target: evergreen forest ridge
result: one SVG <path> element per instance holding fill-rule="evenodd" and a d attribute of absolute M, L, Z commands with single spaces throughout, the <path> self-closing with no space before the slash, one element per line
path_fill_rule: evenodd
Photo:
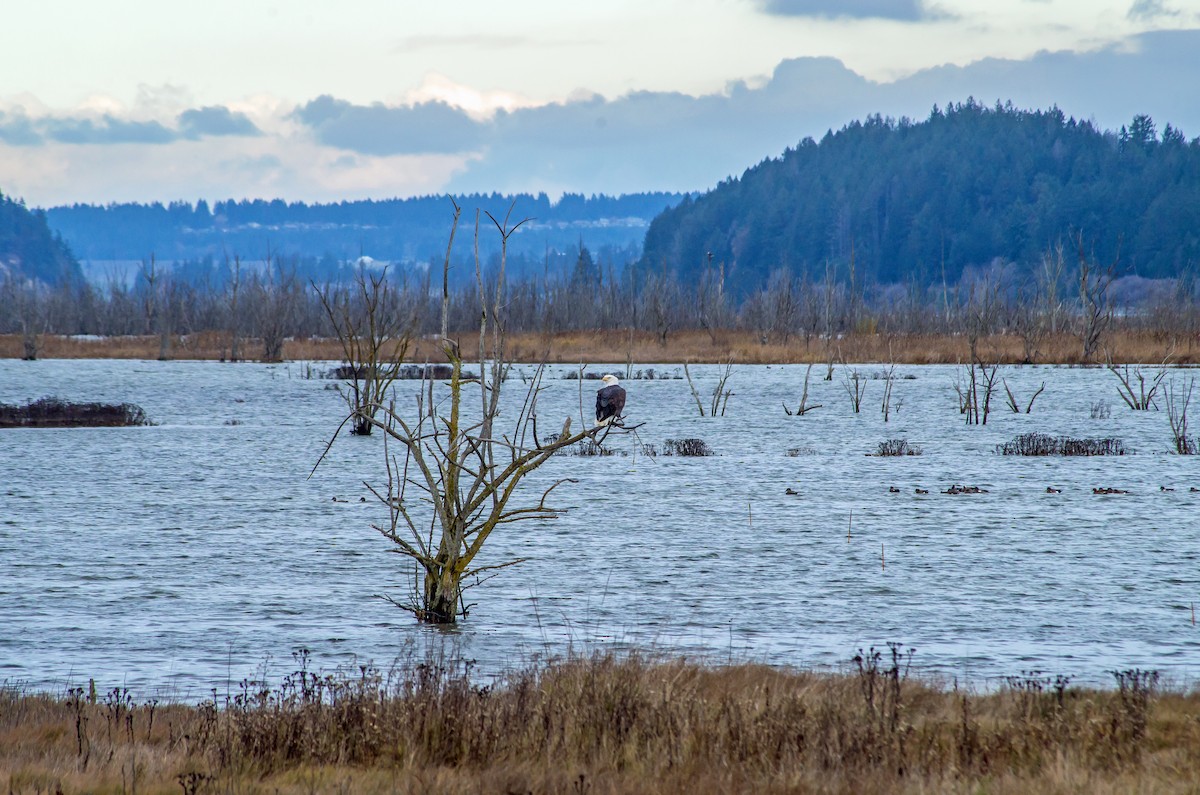
<path fill-rule="evenodd" d="M 658 193 L 611 196 L 479 195 L 457 197 L 470 214 L 477 206 L 501 219 L 511 208 L 514 219 L 531 218 L 510 243 L 510 275 L 568 274 L 585 246 L 600 252 L 599 263 L 620 279 L 629 269 L 669 274 L 692 284 L 707 270 L 721 267 L 730 296 L 743 297 L 766 284 L 772 273 L 863 284 L 955 284 L 965 272 L 1002 263 L 1027 271 L 1055 244 L 1081 234 L 1095 258 L 1121 275 L 1171 279 L 1190 274 L 1200 256 L 1200 138 L 1188 140 L 1182 131 L 1142 115 L 1116 131 L 1104 131 L 1055 109 L 1032 111 L 968 101 L 934 109 L 925 121 L 871 116 L 797 145 L 698 195 Z M 305 273 L 327 278 L 361 255 L 418 268 L 444 255 L 449 203 L 443 196 L 325 204 L 255 200 L 158 204 L 75 205 L 30 211 L 9 197 L 0 206 L 0 269 L 49 283 L 81 273 L 78 262 L 159 260 L 200 275 L 219 271 L 225 258 L 237 256 L 250 262 L 280 255 L 308 262 Z M 485 255 L 492 256 L 490 237 L 480 236 Z"/>

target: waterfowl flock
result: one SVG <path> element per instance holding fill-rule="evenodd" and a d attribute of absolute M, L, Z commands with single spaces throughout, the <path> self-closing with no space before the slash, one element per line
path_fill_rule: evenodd
<path fill-rule="evenodd" d="M 958 484 L 953 484 L 939 493 L 950 495 L 971 494 L 988 494 L 989 490 L 976 486 L 969 486 Z M 1113 487 L 1092 487 L 1091 492 L 1096 495 L 1118 495 L 1131 494 L 1130 490 Z M 1049 494 L 1063 494 L 1063 489 L 1048 484 L 1044 493 Z M 1174 493 L 1176 488 L 1163 485 L 1159 487 L 1159 493 Z M 930 493 L 928 489 L 917 487 L 914 490 L 916 495 L 926 495 Z M 895 486 L 888 486 L 888 493 L 900 493 L 901 489 Z M 1200 487 L 1192 486 L 1187 490 L 1191 493 L 1200 493 Z M 789 489 L 788 493 L 796 493 Z"/>

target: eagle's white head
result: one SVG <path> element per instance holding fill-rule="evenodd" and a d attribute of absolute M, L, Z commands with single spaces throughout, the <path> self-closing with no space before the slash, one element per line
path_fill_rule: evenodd
<path fill-rule="evenodd" d="M 601 380 L 606 386 L 610 386 L 618 384 L 618 378 L 614 375 L 610 374 L 606 374 Z"/>

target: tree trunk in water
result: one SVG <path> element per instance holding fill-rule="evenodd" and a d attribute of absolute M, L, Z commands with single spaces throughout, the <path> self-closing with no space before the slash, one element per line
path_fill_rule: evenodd
<path fill-rule="evenodd" d="M 26 331 L 23 335 L 23 359 L 26 361 L 35 361 L 38 356 L 39 342 L 37 334 Z"/>
<path fill-rule="evenodd" d="M 442 568 L 437 574 L 426 572 L 423 612 L 421 618 L 425 623 L 440 624 L 456 624 L 461 588 L 459 577 L 455 574 L 452 567 L 447 566 Z"/>
<path fill-rule="evenodd" d="M 281 362 L 282 358 L 283 340 L 281 336 L 270 335 L 264 337 L 263 341 L 264 349 L 263 360 L 267 362 Z"/>

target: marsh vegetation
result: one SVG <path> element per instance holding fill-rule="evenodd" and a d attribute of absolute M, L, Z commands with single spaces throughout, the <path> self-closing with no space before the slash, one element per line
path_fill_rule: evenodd
<path fill-rule="evenodd" d="M 279 681 L 244 680 L 193 705 L 146 700 L 124 688 L 75 687 L 65 694 L 37 694 L 6 687 L 0 697 L 0 787 L 14 795 L 43 792 L 307 793 L 312 792 L 686 792 L 959 793 L 1090 792 L 1192 792 L 1200 770 L 1200 701 L 1195 694 L 1164 687 L 1153 670 L 1114 670 L 1107 690 L 1074 687 L 1069 677 L 1033 671 L 1012 676 L 989 692 L 972 692 L 910 676 L 912 650 L 891 643 L 885 648 L 860 650 L 839 674 L 817 674 L 747 663 L 720 665 L 633 655 L 592 655 L 526 664 L 493 679 L 473 676 L 470 661 L 451 658 L 409 659 L 385 670 L 367 666 L 331 672 L 310 669 L 306 650 L 296 653 L 298 667 Z"/>

